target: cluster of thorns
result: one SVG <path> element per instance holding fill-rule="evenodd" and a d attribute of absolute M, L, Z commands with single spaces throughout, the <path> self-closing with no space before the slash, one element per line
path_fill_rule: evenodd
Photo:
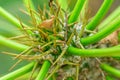
<path fill-rule="evenodd" d="M 82 60 L 87 59 L 85 58 L 80 59 L 82 58 L 79 56 L 68 55 L 67 50 L 68 46 L 75 46 L 75 47 L 84 49 L 84 48 L 80 42 L 80 38 L 87 34 L 82 32 L 85 31 L 88 33 L 96 33 L 93 31 L 85 30 L 85 27 L 87 23 L 88 19 L 89 16 L 85 16 L 87 15 L 85 14 L 82 24 L 80 24 L 76 22 L 72 23 L 68 23 L 69 15 L 70 12 L 68 12 L 61 8 L 57 1 L 56 0 L 56 4 L 53 0 L 50 0 L 49 5 L 49 12 L 46 8 L 46 5 L 43 10 L 39 7 L 38 8 L 38 12 L 37 12 L 30 7 L 30 3 L 27 7 L 29 13 L 28 13 L 24 11 L 24 13 L 27 13 L 31 18 L 32 22 L 32 26 L 35 26 L 33 27 L 28 27 L 28 26 L 24 24 L 19 20 L 22 27 L 22 31 L 24 35 L 19 36 L 10 38 L 11 39 L 16 39 L 21 43 L 25 42 L 24 43 L 24 44 L 30 46 L 30 47 L 19 54 L 15 54 L 7 52 L 3 52 L 10 55 L 11 55 L 15 57 L 14 59 L 19 59 L 10 69 L 10 70 L 14 68 L 17 64 L 24 60 L 27 60 L 36 61 L 36 65 L 35 65 L 31 75 L 30 79 L 32 79 L 32 76 L 38 66 L 38 64 L 44 64 L 42 63 L 46 60 L 48 60 L 52 65 L 47 76 L 46 80 L 50 78 L 54 73 L 58 72 L 58 76 L 59 76 L 65 79 L 68 77 L 74 76 L 75 79 L 78 80 L 81 61 Z"/>
<path fill-rule="evenodd" d="M 49 11 L 48 11 L 45 6 L 43 11 L 39 6 L 39 12 L 37 12 L 31 9 L 30 6 L 31 5 L 27 6 L 29 11 L 29 13 L 28 13 L 24 11 L 24 13 L 27 13 L 31 18 L 32 22 L 32 26 L 35 26 L 33 27 L 28 27 L 25 25 L 19 20 L 22 27 L 22 31 L 24 35 L 19 36 L 10 38 L 11 39 L 18 39 L 16 40 L 22 43 L 23 42 L 22 39 L 23 39 L 26 45 L 30 46 L 30 47 L 19 54 L 16 54 L 5 52 L 4 53 L 11 55 L 15 57 L 14 59 L 19 59 L 10 69 L 10 70 L 14 68 L 17 64 L 24 60 L 33 60 L 37 61 L 37 65 L 33 66 L 36 67 L 37 67 L 38 64 L 41 64 L 46 60 L 50 61 L 52 65 L 50 70 L 49 73 L 51 73 L 46 79 L 46 80 L 50 78 L 55 72 L 61 73 L 61 68 L 62 70 L 62 74 L 60 74 L 60 76 L 63 75 L 62 78 L 64 75 L 64 79 L 67 77 L 75 75 L 76 72 L 78 72 L 79 64 L 81 60 L 82 59 L 78 56 L 71 56 L 67 54 L 67 48 L 75 43 L 74 40 L 74 38 L 77 42 L 77 37 L 78 35 L 76 30 L 77 29 L 70 26 L 75 26 L 73 25 L 77 22 L 69 24 L 68 23 L 69 14 L 61 8 L 57 2 L 55 3 L 51 0 L 50 0 L 49 5 Z M 32 73 L 33 75 L 33 72 L 36 70 L 33 70 Z M 78 46 L 77 44 L 73 46 Z M 68 67 L 65 70 L 64 68 Z M 78 79 L 78 75 L 77 73 L 77 77 Z M 32 79 L 32 74 L 31 77 Z"/>

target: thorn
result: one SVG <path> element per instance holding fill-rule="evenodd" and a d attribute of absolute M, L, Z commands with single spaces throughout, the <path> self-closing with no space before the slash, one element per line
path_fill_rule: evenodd
<path fill-rule="evenodd" d="M 18 64 L 23 60 L 21 59 L 17 61 L 9 70 L 10 71 L 14 68 L 15 68 L 17 64 Z"/>

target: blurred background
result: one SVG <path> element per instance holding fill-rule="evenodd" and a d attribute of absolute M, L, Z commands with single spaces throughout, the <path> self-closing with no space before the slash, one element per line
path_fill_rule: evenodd
<path fill-rule="evenodd" d="M 26 9 L 23 3 L 23 0 L 0 0 L 0 7 L 2 7 L 16 17 L 21 19 L 24 23 L 29 24 L 30 20 L 30 17 L 25 14 L 19 10 L 23 9 L 21 10 L 26 10 Z M 5 46 L 1 45 L 0 46 L 0 76 L 5 74 L 11 71 L 8 71 L 11 66 L 17 61 L 15 59 L 14 61 L 12 57 L 1 53 L 2 52 L 4 51 L 16 53 L 21 53 L 16 50 L 13 50 Z M 12 25 L 8 22 L 2 17 L 0 15 L 0 35 L 2 35 L 9 38 L 10 37 L 20 35 L 22 34 L 16 27 Z M 90 0 L 89 4 L 89 8 L 91 12 L 90 17 L 93 17 L 99 8 L 103 1 L 104 0 Z M 37 5 L 34 7 L 38 8 L 39 5 L 42 9 L 44 4 L 46 4 L 47 8 L 48 8 L 48 1 L 50 0 L 33 0 L 35 5 Z M 107 15 L 109 15 L 116 7 L 120 6 L 120 0 L 114 0 L 114 4 L 113 2 L 112 6 Z M 69 4 L 69 6 L 67 6 L 71 9 L 69 10 L 72 10 L 76 1 L 77 0 L 67 0 L 67 1 Z M 13 70 L 17 69 L 22 66 L 26 64 L 27 63 L 29 62 L 25 61 L 21 62 L 23 63 L 18 64 L 18 66 L 16 66 Z"/>

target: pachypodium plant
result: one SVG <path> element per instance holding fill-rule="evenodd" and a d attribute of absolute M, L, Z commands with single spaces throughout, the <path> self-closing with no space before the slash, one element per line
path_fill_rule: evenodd
<path fill-rule="evenodd" d="M 0 6 L 0 16 L 2 16 L 12 24 L 17 27 L 21 30 L 23 34 L 19 36 L 11 37 L 10 40 L 0 35 L 0 44 L 16 50 L 21 51 L 21 53 L 19 54 L 8 52 L 3 51 L 2 53 L 9 55 L 13 57 L 18 60 L 11 68 L 12 69 L 19 63 L 23 61 L 23 60 L 27 60 L 31 61 L 30 63 L 23 67 L 19 69 L 0 77 L 0 80 L 16 80 L 20 78 L 22 78 L 22 80 L 85 80 L 95 80 L 101 77 L 100 80 L 113 80 L 112 76 L 113 77 L 115 77 L 120 78 L 120 71 L 108 65 L 110 63 L 105 63 L 103 62 L 105 61 L 101 59 L 107 59 L 105 57 L 109 57 L 113 59 L 119 58 L 120 54 L 120 46 L 118 41 L 117 39 L 119 38 L 115 38 L 117 42 L 114 42 L 114 38 L 112 42 L 116 44 L 115 45 L 108 42 L 112 41 L 108 39 L 106 43 L 103 39 L 112 33 L 116 32 L 117 31 L 115 36 L 117 37 L 119 33 L 120 21 L 120 6 L 114 11 L 104 20 L 102 22 L 102 20 L 110 8 L 112 3 L 115 1 L 113 0 L 104 0 L 101 6 L 93 18 L 89 19 L 89 14 L 88 16 L 89 11 L 88 6 L 89 0 L 77 0 L 77 1 L 72 11 L 70 10 L 69 9 L 68 5 L 67 0 L 59 0 L 53 1 L 55 0 L 49 0 L 49 3 L 46 3 L 49 5 L 49 9 L 38 7 L 38 8 L 37 12 L 32 1 L 33 0 L 23 0 L 23 2 L 26 6 L 28 12 L 24 11 L 24 12 L 31 17 L 31 25 L 27 25 L 19 19 L 17 19 L 12 15 Z M 92 70 L 94 71 L 94 75 L 93 74 L 89 75 Z M 99 70 L 99 73 L 95 73 L 98 72 L 94 70 Z M 28 74 L 23 77 L 22 77 L 24 74 Z M 104 45 L 105 48 L 101 47 Z M 91 64 L 92 66 L 89 65 Z"/>

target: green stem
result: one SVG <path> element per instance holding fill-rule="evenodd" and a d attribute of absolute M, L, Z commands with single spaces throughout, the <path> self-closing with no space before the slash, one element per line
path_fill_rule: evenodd
<path fill-rule="evenodd" d="M 109 9 L 113 1 L 114 0 L 104 0 L 103 4 L 102 5 L 99 10 L 98 10 L 96 14 L 92 20 L 86 27 L 86 29 L 90 30 L 94 30 L 96 27 L 100 22 L 103 18 Z"/>
<path fill-rule="evenodd" d="M 98 25 L 99 30 L 102 30 L 105 26 L 106 28 L 106 24 L 107 25 L 111 22 L 116 18 L 119 16 L 120 16 L 120 5 L 116 10 L 109 15 L 104 21 L 103 20 L 99 26 Z"/>
<path fill-rule="evenodd" d="M 114 68 L 104 63 L 103 63 L 100 65 L 103 70 L 104 70 L 108 73 L 116 77 L 120 78 L 120 70 Z"/>
<path fill-rule="evenodd" d="M 17 20 L 19 19 L 17 19 L 12 15 L 1 7 L 0 8 L 0 16 L 4 17 L 5 19 L 15 26 L 21 29 L 22 29 L 22 27 L 19 21 Z M 29 30 L 26 31 L 31 34 L 33 33 Z M 28 27 L 26 24 L 22 23 L 25 27 Z"/>
<path fill-rule="evenodd" d="M 34 63 L 34 62 L 31 63 L 19 69 L 8 74 L 0 78 L 0 80 L 12 80 L 16 79 L 16 78 L 21 76 L 31 71 L 33 67 Z"/>
<path fill-rule="evenodd" d="M 116 56 L 116 57 L 120 56 L 120 48 L 118 47 L 109 48 L 101 49 L 81 49 L 72 47 L 68 47 L 67 52 L 72 55 L 76 55 L 86 57 L 103 57 L 108 56 L 106 57 L 111 56 Z"/>
<path fill-rule="evenodd" d="M 56 65 L 58 66 L 55 66 L 54 70 L 47 76 L 46 80 L 47 80 L 53 76 L 56 71 L 60 68 L 60 65 Z"/>
<path fill-rule="evenodd" d="M 34 80 L 44 80 L 47 73 L 51 65 L 51 63 L 50 62 L 46 60 L 43 64 L 41 69 L 36 79 Z"/>
<path fill-rule="evenodd" d="M 81 12 L 82 19 L 83 18 L 81 22 L 82 22 L 82 26 L 81 29 L 79 33 L 79 37 L 80 39 L 83 35 L 86 27 L 87 20 L 88 16 L 87 18 L 88 14 L 87 16 L 88 5 L 89 1 L 87 0 L 85 1 L 87 2 L 85 2 Z"/>
<path fill-rule="evenodd" d="M 83 6 L 86 0 L 77 0 L 77 2 L 72 12 L 68 21 L 68 23 L 71 23 L 76 22 L 79 16 Z"/>
<path fill-rule="evenodd" d="M 86 11 L 88 11 L 89 4 L 88 6 L 89 2 L 89 0 L 85 0 L 87 1 L 85 2 L 81 11 L 80 17 L 81 16 L 83 20 L 84 18 L 82 17 L 87 16 L 89 15 L 86 15 Z M 82 20 L 82 22 L 83 22 L 83 21 Z"/>
<path fill-rule="evenodd" d="M 19 28 L 22 28 L 19 21 L 12 15 L 1 7 L 0 8 L 0 16 L 2 16 L 11 23 Z"/>
<path fill-rule="evenodd" d="M 11 48 L 19 51 L 23 51 L 28 48 L 30 48 L 28 46 L 20 44 L 11 40 L 7 40 L 9 39 L 3 37 L 3 36 L 0 35 L 0 45 L 3 45 Z"/>
<path fill-rule="evenodd" d="M 87 45 L 98 42 L 99 41 L 107 36 L 116 30 L 120 27 L 120 16 L 117 17 L 119 18 L 116 18 L 113 22 L 109 23 L 109 25 L 97 33 L 91 36 L 85 38 L 81 38 L 80 42 L 84 45 Z"/>

